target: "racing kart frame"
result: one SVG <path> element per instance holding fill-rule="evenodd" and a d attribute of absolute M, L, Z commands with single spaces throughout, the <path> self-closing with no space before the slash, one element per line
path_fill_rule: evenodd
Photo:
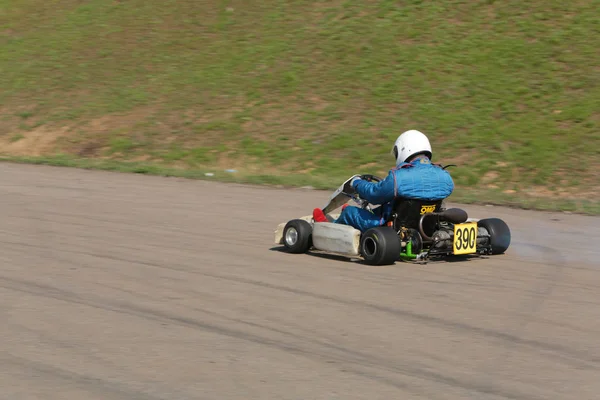
<path fill-rule="evenodd" d="M 378 182 L 382 179 L 373 175 L 353 175 L 336 189 L 323 209 L 330 223 L 316 223 L 310 215 L 279 224 L 275 231 L 275 243 L 282 245 L 291 253 L 305 253 L 312 250 L 363 259 L 367 265 L 389 265 L 399 261 L 425 261 L 429 259 L 453 256 L 494 255 L 504 253 L 510 245 L 511 235 L 508 225 L 500 218 L 470 219 L 467 212 L 459 208 L 446 209 L 442 200 L 417 200 L 398 197 L 393 202 L 391 215 L 382 226 L 372 228 L 363 233 L 351 226 L 332 223 L 339 215 L 330 213 L 353 199 L 363 209 L 372 210 L 372 205 L 360 198 L 351 185 L 352 178 L 359 176 L 367 181 Z"/>

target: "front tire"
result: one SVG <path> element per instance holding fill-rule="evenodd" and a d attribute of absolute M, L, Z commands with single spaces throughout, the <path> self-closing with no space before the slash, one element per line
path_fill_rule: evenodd
<path fill-rule="evenodd" d="M 366 264 L 371 265 L 388 265 L 393 264 L 399 259 L 401 250 L 401 243 L 397 233 L 391 227 L 378 227 L 367 230 L 361 237 L 360 252 Z"/>
<path fill-rule="evenodd" d="M 283 233 L 283 244 L 288 251 L 292 253 L 306 253 L 312 245 L 312 227 L 310 223 L 301 219 L 296 219 L 288 222 L 285 227 Z"/>
<path fill-rule="evenodd" d="M 508 248 L 511 242 L 511 233 L 507 224 L 502 220 L 498 218 L 488 218 L 477 221 L 477 224 L 487 230 L 490 236 L 490 243 L 493 256 L 494 254 L 503 254 Z"/>

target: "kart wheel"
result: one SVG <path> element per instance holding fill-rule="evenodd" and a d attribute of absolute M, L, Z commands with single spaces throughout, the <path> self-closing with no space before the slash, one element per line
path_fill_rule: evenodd
<path fill-rule="evenodd" d="M 373 265 L 388 265 L 393 264 L 399 259 L 401 250 L 401 243 L 397 233 L 391 227 L 378 227 L 367 230 L 361 237 L 360 248 L 361 255 L 364 259 L 366 264 Z"/>
<path fill-rule="evenodd" d="M 502 220 L 498 218 L 488 218 L 477 221 L 478 226 L 485 228 L 488 232 L 490 236 L 490 241 L 492 252 L 492 254 L 503 254 L 508 248 L 511 241 L 511 233 L 507 224 Z"/>
<path fill-rule="evenodd" d="M 287 250 L 292 253 L 304 253 L 308 251 L 312 245 L 312 227 L 310 223 L 301 219 L 296 219 L 288 222 L 285 227 L 283 233 L 283 243 Z"/>

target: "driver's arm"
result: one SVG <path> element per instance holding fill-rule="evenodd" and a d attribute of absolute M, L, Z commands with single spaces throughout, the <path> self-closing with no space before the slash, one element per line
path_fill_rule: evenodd
<path fill-rule="evenodd" d="M 395 179 L 394 174 L 391 170 L 387 177 L 381 181 L 376 183 L 358 179 L 353 183 L 353 187 L 361 198 L 374 205 L 384 204 L 393 200 L 395 196 Z"/>

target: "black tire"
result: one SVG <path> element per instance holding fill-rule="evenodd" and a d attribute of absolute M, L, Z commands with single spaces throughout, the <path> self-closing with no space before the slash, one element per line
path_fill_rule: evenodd
<path fill-rule="evenodd" d="M 367 230 L 361 237 L 360 246 L 360 252 L 366 264 L 371 265 L 388 265 L 393 264 L 399 259 L 401 250 L 401 243 L 397 233 L 391 227 L 378 227 Z"/>
<path fill-rule="evenodd" d="M 288 222 L 283 231 L 283 243 L 287 250 L 292 253 L 306 253 L 312 246 L 312 227 L 310 223 L 301 219 L 296 219 Z"/>
<path fill-rule="evenodd" d="M 511 233 L 507 224 L 502 220 L 498 218 L 488 218 L 477 221 L 477 224 L 487 230 L 490 235 L 492 254 L 502 254 L 507 250 L 511 242 Z"/>

